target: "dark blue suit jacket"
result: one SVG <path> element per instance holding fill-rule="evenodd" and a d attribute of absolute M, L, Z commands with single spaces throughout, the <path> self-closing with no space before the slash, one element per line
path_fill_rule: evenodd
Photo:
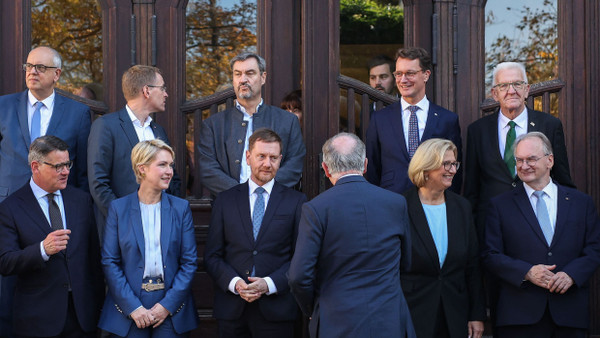
<path fill-rule="evenodd" d="M 547 307 L 556 325 L 587 329 L 589 322 L 589 280 L 600 263 L 600 220 L 594 206 L 592 198 L 574 189 L 558 185 L 558 204 L 556 225 L 552 243 L 548 246 L 522 183 L 513 190 L 492 198 L 485 227 L 485 245 L 483 253 L 484 265 L 491 273 L 499 278 L 500 282 L 496 322 L 497 326 L 534 324 L 539 321 Z M 575 284 L 564 294 L 551 293 L 523 279 L 532 266 L 538 264 L 557 265 L 553 272 L 565 271 L 573 280 Z"/>
<path fill-rule="evenodd" d="M 110 203 L 114 200 L 137 191 L 138 185 L 135 178 L 130 159 L 132 149 L 139 141 L 132 122 L 125 108 L 118 111 L 102 116 L 95 120 L 90 131 L 88 148 L 89 188 L 93 198 L 103 215 L 107 215 Z M 153 121 L 149 123 L 154 133 L 155 137 L 169 143 L 165 130 Z M 181 182 L 178 175 L 174 173 L 168 192 L 174 195 L 179 195 Z M 98 224 L 102 228 L 103 224 Z"/>
<path fill-rule="evenodd" d="M 410 161 L 403 131 L 401 102 L 399 101 L 373 113 L 370 120 L 366 138 L 366 148 L 368 163 L 366 177 L 369 182 L 386 189 L 399 193 L 403 193 L 414 184 L 409 180 L 407 172 Z M 457 162 L 462 160 L 462 142 L 458 115 L 437 105 L 430 101 L 427 121 L 421 142 L 433 138 L 450 139 L 458 149 L 458 155 Z M 459 170 L 453 179 L 452 190 L 459 193 L 462 185 L 462 169 Z"/>
<path fill-rule="evenodd" d="M 0 201 L 1 201 L 25 184 L 31 176 L 31 170 L 27 159 L 29 146 L 31 142 L 28 121 L 27 110 L 28 91 L 0 97 Z M 79 188 L 88 191 L 87 166 L 87 143 L 91 121 L 89 108 L 85 105 L 55 93 L 54 107 L 46 134 L 59 137 L 69 145 L 69 155 L 74 164 L 69 176 L 68 184 Z"/>
<path fill-rule="evenodd" d="M 277 289 L 277 293 L 272 295 L 263 295 L 257 302 L 264 317 L 271 321 L 295 320 L 298 312 L 296 304 L 289 290 L 286 274 L 294 251 L 302 204 L 307 200 L 305 195 L 275 182 L 270 196 L 257 240 L 254 240 L 250 211 L 248 182 L 236 186 L 219 194 L 214 203 L 211 222 L 205 250 L 205 268 L 215 283 L 214 317 L 218 319 L 232 320 L 239 319 L 247 303 L 239 295 L 235 295 L 228 290 L 228 285 L 234 277 L 240 277 L 247 282 L 254 265 L 256 277 L 271 277 Z"/>
<path fill-rule="evenodd" d="M 144 234 L 137 191 L 112 202 L 106 222 L 105 236 L 102 251 L 102 263 L 108 287 L 108 291 L 98 326 L 102 329 L 121 336 L 126 336 L 134 322 L 128 316 L 142 304 L 140 300 L 145 258 Z M 197 266 L 197 255 L 193 221 L 188 201 L 163 193 L 161 199 L 161 247 L 164 269 L 165 297 L 158 302 L 169 311 L 175 331 L 180 334 L 194 329 L 197 325 L 197 315 L 192 296 L 191 285 Z"/>
<path fill-rule="evenodd" d="M 410 232 L 406 201 L 401 195 L 371 185 L 361 176 L 348 176 L 339 180 L 335 186 L 324 192 L 303 206 L 296 249 L 289 271 L 290 288 L 305 315 L 312 317 L 309 327 L 311 337 L 415 337 L 408 307 L 400 283 L 400 269 L 406 270 L 410 267 L 411 251 Z"/>
<path fill-rule="evenodd" d="M 104 293 L 103 277 L 100 267 L 100 254 L 98 236 L 94 220 L 92 200 L 88 194 L 69 186 L 61 191 L 65 209 L 66 227 L 72 231 L 66 248 L 63 252 L 52 255 L 48 261 L 43 260 L 40 250 L 40 244 L 52 230 L 28 183 L 15 192 L 0 204 L 0 273 L 4 275 L 16 275 L 16 288 L 14 292 L 13 313 L 13 329 L 16 334 L 27 336 L 56 336 L 63 330 L 67 315 L 69 296 L 68 287 L 70 283 L 75 311 L 83 331 L 91 331 L 95 330 Z"/>

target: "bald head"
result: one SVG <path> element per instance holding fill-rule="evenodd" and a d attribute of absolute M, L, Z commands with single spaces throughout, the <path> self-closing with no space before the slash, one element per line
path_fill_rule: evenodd
<path fill-rule="evenodd" d="M 360 174 L 364 173 L 366 153 L 364 144 L 356 135 L 349 133 L 340 133 L 326 141 L 322 149 L 323 153 L 323 162 L 326 166 L 331 176 L 338 176 L 351 173 L 356 174 Z"/>

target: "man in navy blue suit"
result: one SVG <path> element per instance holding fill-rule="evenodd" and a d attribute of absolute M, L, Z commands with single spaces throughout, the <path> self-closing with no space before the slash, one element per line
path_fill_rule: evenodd
<path fill-rule="evenodd" d="M 58 94 L 54 89 L 62 72 L 62 60 L 57 51 L 49 47 L 37 47 L 30 52 L 23 68 L 26 74 L 27 91 L 0 97 L 0 202 L 25 184 L 32 175 L 27 159 L 29 146 L 35 138 L 45 135 L 55 135 L 69 144 L 70 160 L 74 162 L 67 181 L 69 185 L 88 191 L 87 170 L 87 142 L 91 120 L 89 108 L 85 105 Z M 2 291 L 0 295 L 0 336 L 10 335 L 10 318 L 11 298 L 6 297 L 14 287 L 14 279 L 6 278 L 2 283 Z"/>
<path fill-rule="evenodd" d="M 402 338 L 415 336 L 409 310 L 400 285 L 400 270 L 408 270 L 410 265 L 411 243 L 406 200 L 400 195 L 369 184 L 362 176 L 366 167 L 365 146 L 355 134 L 341 133 L 328 140 L 323 147 L 323 169 L 334 186 L 303 206 L 296 249 L 289 270 L 289 282 L 291 290 L 304 314 L 311 317 L 309 328 L 311 337 L 361 337 Z"/>
<path fill-rule="evenodd" d="M 215 283 L 214 315 L 218 322 L 219 337 L 256 337 L 265 338 L 294 337 L 294 321 L 298 316 L 297 306 L 289 290 L 287 272 L 294 251 L 302 204 L 306 201 L 306 196 L 277 182 L 275 178 L 282 159 L 282 140 L 273 130 L 263 128 L 255 131 L 250 137 L 246 160 L 251 172 L 249 180 L 217 195 L 212 212 L 212 217 L 205 252 L 205 268 Z"/>
<path fill-rule="evenodd" d="M 13 318 L 13 334 L 19 337 L 94 337 L 104 291 L 103 277 L 100 267 L 100 249 L 93 214 L 93 202 L 88 194 L 67 185 L 67 178 L 73 165 L 70 159 L 67 144 L 55 136 L 46 135 L 35 139 L 30 148 L 29 159 L 32 175 L 29 181 L 0 204 L 0 274 L 17 276 L 12 310 Z"/>
<path fill-rule="evenodd" d="M 554 162 L 554 156 L 549 139 L 542 132 L 531 132 L 518 137 L 515 142 L 514 155 L 517 173 L 522 183 L 512 190 L 492 198 L 484 231 L 484 249 L 482 253 L 485 267 L 499 280 L 499 295 L 496 307 L 496 332 L 499 338 L 540 337 L 585 337 L 589 321 L 589 281 L 600 263 L 600 220 L 591 197 L 571 188 L 554 183 L 550 175 Z"/>
<path fill-rule="evenodd" d="M 459 162 L 462 157 L 462 145 L 458 115 L 429 101 L 426 96 L 426 83 L 431 75 L 433 65 L 428 52 L 421 48 L 414 47 L 400 49 L 396 55 L 396 66 L 394 74 L 397 87 L 402 100 L 372 114 L 367 132 L 366 143 L 366 150 L 369 161 L 367 169 L 366 177 L 369 182 L 381 187 L 398 193 L 402 193 L 412 186 L 407 173 L 409 163 L 415 150 L 421 142 L 431 138 L 442 138 L 451 140 L 457 146 Z M 462 170 L 459 170 L 453 181 L 451 189 L 456 192 L 460 192 L 462 181 Z"/>

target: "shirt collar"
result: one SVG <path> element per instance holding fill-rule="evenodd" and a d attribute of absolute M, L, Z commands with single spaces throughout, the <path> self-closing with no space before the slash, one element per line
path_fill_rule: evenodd
<path fill-rule="evenodd" d="M 34 182 L 33 177 L 30 180 L 30 186 L 32 190 L 34 195 L 38 200 L 45 197 L 45 196 L 50 193 L 46 191 L 40 187 Z M 58 190 L 53 193 L 56 195 L 61 196 L 61 194 L 60 190 Z"/>
<path fill-rule="evenodd" d="M 142 127 L 149 126 L 152 119 L 149 115 L 146 120 L 148 122 L 144 125 L 142 125 L 141 121 L 137 118 L 131 109 L 131 108 L 126 105 L 126 110 L 133 124 L 139 127 Z"/>
<path fill-rule="evenodd" d="M 273 179 L 263 185 L 262 186 L 270 197 L 271 193 L 271 192 L 273 188 L 275 180 Z M 260 186 L 257 184 L 250 178 L 249 180 L 248 178 L 249 191 L 249 195 L 252 195 L 256 189 L 256 188 Z"/>
<path fill-rule="evenodd" d="M 527 129 L 528 114 L 527 107 L 525 107 L 522 113 L 514 119 L 511 121 L 514 121 L 517 126 L 525 130 Z M 499 115 L 498 119 L 500 127 L 502 128 L 506 128 L 508 124 L 511 120 L 499 111 Z"/>
<path fill-rule="evenodd" d="M 51 94 L 46 98 L 42 100 L 41 101 L 43 103 L 46 108 L 51 107 L 55 97 L 55 91 L 53 90 Z M 30 90 L 28 90 L 28 101 L 31 107 L 32 106 L 36 103 L 40 101 L 38 99 L 34 97 L 34 96 Z"/>
<path fill-rule="evenodd" d="M 421 100 L 416 104 L 414 106 L 418 106 L 423 112 L 428 112 L 429 105 L 429 101 L 427 99 L 426 95 L 425 95 L 422 100 Z M 402 111 L 407 111 L 409 106 L 413 106 L 414 105 L 409 104 L 402 96 L 400 100 L 401 101 Z"/>
<path fill-rule="evenodd" d="M 250 118 L 251 116 L 251 115 L 247 113 L 246 109 L 236 100 L 234 101 L 235 105 L 238 110 L 244 114 L 244 117 Z M 263 105 L 263 100 L 262 97 L 258 105 L 257 106 L 255 111 L 258 112 L 260 107 Z"/>
<path fill-rule="evenodd" d="M 549 196 L 552 200 L 556 200 L 557 194 L 557 186 L 551 179 L 550 181 L 542 190 L 543 192 Z M 527 195 L 531 200 L 531 197 L 536 190 L 535 190 L 526 183 L 524 181 L 523 184 Z"/>

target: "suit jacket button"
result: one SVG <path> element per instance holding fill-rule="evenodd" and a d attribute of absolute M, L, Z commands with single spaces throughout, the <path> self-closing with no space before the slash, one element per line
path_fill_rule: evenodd
<path fill-rule="evenodd" d="M 253 252 L 253 255 L 257 255 L 258 253 L 255 249 Z"/>
<path fill-rule="evenodd" d="M 249 270 L 246 270 L 245 273 L 247 275 L 249 275 L 250 271 L 249 273 Z"/>
<path fill-rule="evenodd" d="M 235 160 L 236 165 L 237 164 L 241 163 L 240 162 L 239 158 L 238 160 Z"/>
<path fill-rule="evenodd" d="M 244 128 L 246 126 L 246 122 L 242 122 L 241 124 Z"/>
<path fill-rule="evenodd" d="M 240 140 L 239 138 L 237 142 L 239 143 L 237 144 L 239 144 L 243 143 L 242 142 L 241 138 Z"/>
<path fill-rule="evenodd" d="M 552 252 L 548 252 L 548 256 L 552 256 Z"/>

